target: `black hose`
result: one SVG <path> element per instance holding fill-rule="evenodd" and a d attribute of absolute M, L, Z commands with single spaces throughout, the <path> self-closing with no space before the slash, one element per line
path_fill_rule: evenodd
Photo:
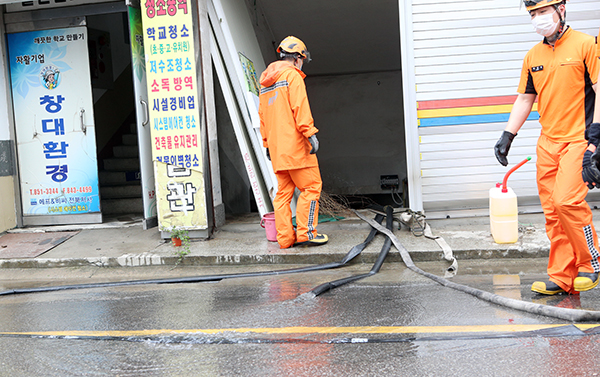
<path fill-rule="evenodd" d="M 380 269 L 391 248 L 392 244 L 390 237 L 386 237 L 380 253 L 370 272 L 373 274 L 377 273 Z M 386 218 L 386 227 L 391 233 L 393 229 L 393 207 L 389 206 L 385 206 Z"/>
<path fill-rule="evenodd" d="M 577 309 L 560 308 L 544 305 L 508 298 L 477 289 L 452 282 L 433 274 L 426 272 L 415 266 L 407 250 L 392 232 L 379 224 L 373 222 L 355 211 L 354 211 L 357 216 L 371 225 L 371 226 L 389 237 L 394 245 L 399 251 L 403 261 L 408 268 L 417 273 L 431 279 L 444 286 L 467 293 L 486 301 L 506 307 L 534 314 L 568 320 L 573 322 L 592 321 L 600 321 L 600 311 L 593 311 Z"/>
<path fill-rule="evenodd" d="M 349 283 L 371 276 L 378 273 L 391 248 L 392 242 L 390 238 L 387 236 L 377 259 L 369 273 L 348 277 L 325 283 L 318 286 L 311 290 L 314 295 L 318 296 L 328 291 Z M 386 219 L 386 228 L 391 231 L 393 228 L 393 209 L 390 205 L 385 207 Z"/>
<path fill-rule="evenodd" d="M 371 231 L 363 243 L 354 246 L 347 254 L 339 263 L 343 265 L 353 259 L 361 253 L 365 248 L 374 238 L 378 232 L 375 228 L 371 227 Z M 382 214 L 377 214 L 374 221 L 380 224 L 382 222 L 384 215 Z"/>
<path fill-rule="evenodd" d="M 360 254 L 364 249 L 373 239 L 378 232 L 376 228 L 372 227 L 370 232 L 364 242 L 353 247 L 340 262 L 334 262 L 306 267 L 282 270 L 257 272 L 253 273 L 222 274 L 193 277 L 154 279 L 114 282 L 93 283 L 45 287 L 14 289 L 0 292 L 0 296 L 21 294 L 50 292 L 66 290 L 98 288 L 150 284 L 167 284 L 190 283 L 208 282 L 219 281 L 224 279 L 266 276 L 308 272 L 338 268 L 343 266 Z M 381 223 L 384 216 L 378 213 L 372 221 L 377 224 Z"/>

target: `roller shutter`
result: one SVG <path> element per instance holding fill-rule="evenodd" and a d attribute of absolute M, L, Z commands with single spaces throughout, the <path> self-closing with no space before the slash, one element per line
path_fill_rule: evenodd
<path fill-rule="evenodd" d="M 414 49 L 414 60 L 423 208 L 427 213 L 442 216 L 461 213 L 482 214 L 487 210 L 488 190 L 501 180 L 510 167 L 529 156 L 533 160 L 511 175 L 509 185 L 517 194 L 521 211 L 540 211 L 535 178 L 535 145 L 541 129 L 537 112 L 533 111 L 513 143 L 509 157 L 509 166 L 505 168 L 498 164 L 494 155 L 493 147 L 504 128 L 516 96 L 522 60 L 528 50 L 542 38 L 534 32 L 526 8 L 519 8 L 519 1 L 493 0 L 482 1 L 464 0 L 414 0 L 412 6 L 412 26 Z M 600 26 L 600 0 L 572 0 L 567 5 L 567 24 L 574 29 L 596 36 Z M 594 200 L 600 197 L 592 192 L 588 199 Z"/>

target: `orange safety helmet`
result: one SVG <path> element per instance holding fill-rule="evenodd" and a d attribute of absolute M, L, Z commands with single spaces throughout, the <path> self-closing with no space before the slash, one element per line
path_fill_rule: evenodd
<path fill-rule="evenodd" d="M 292 54 L 296 53 L 300 55 L 304 59 L 308 62 L 310 61 L 310 54 L 307 50 L 305 44 L 299 39 L 293 36 L 288 36 L 281 42 L 277 49 L 278 53 L 284 52 Z"/>
<path fill-rule="evenodd" d="M 522 0 L 525 5 L 528 12 L 540 8 L 551 5 L 555 5 L 556 6 L 562 3 L 566 3 L 566 0 Z"/>

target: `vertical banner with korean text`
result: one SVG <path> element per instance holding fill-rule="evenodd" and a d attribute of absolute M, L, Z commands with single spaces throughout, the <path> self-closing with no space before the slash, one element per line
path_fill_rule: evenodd
<path fill-rule="evenodd" d="M 68 28 L 7 34 L 12 93 L 16 127 L 17 150 L 19 161 L 23 215 L 68 215 L 100 212 L 100 205 L 94 124 L 93 104 L 87 47 L 87 32 L 85 27 Z"/>
<path fill-rule="evenodd" d="M 147 0 L 142 2 L 142 17 L 146 63 L 146 71 L 152 145 L 152 154 L 155 165 L 158 215 L 161 228 L 208 229 L 203 170 L 200 113 L 201 102 L 198 96 L 199 91 L 196 70 L 192 4 L 185 0 Z"/>

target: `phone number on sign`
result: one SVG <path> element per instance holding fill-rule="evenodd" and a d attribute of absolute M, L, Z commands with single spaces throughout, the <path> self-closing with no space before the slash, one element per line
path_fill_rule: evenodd
<path fill-rule="evenodd" d="M 92 186 L 85 186 L 81 187 L 69 187 L 60 189 L 58 188 L 33 189 L 30 189 L 30 195 L 34 196 L 39 195 L 48 195 L 64 193 L 62 194 L 88 193 L 92 193 Z"/>

